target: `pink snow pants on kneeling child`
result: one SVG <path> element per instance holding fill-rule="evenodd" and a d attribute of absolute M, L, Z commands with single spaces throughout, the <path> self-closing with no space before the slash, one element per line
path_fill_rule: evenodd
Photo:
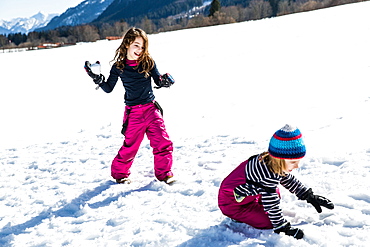
<path fill-rule="evenodd" d="M 125 107 L 125 111 L 124 122 L 128 116 L 126 114 L 128 109 L 132 109 L 128 117 L 128 125 L 125 134 L 125 139 L 123 145 L 114 159 L 111 168 L 111 174 L 114 179 L 119 179 L 128 177 L 130 174 L 130 169 L 145 134 L 146 134 L 150 142 L 150 146 L 153 148 L 154 160 L 154 170 L 156 178 L 161 181 L 165 179 L 168 176 L 173 176 L 171 171 L 172 163 L 172 157 L 173 145 L 169 138 L 165 128 L 163 119 L 161 114 L 153 102 L 144 105 L 128 106 Z"/>
<path fill-rule="evenodd" d="M 262 229 L 272 229 L 273 227 L 267 213 L 264 209 L 262 205 L 260 195 L 252 196 L 247 196 L 243 201 L 239 203 L 235 200 L 233 192 L 234 188 L 238 186 L 246 183 L 246 172 L 245 168 L 249 161 L 246 161 L 242 163 L 227 176 L 223 181 L 220 187 L 219 191 L 218 200 L 218 204 L 223 214 L 234 220 L 245 223 L 255 228 Z"/>

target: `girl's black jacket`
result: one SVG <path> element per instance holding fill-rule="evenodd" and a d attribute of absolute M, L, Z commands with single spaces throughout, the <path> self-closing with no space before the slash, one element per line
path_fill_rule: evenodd
<path fill-rule="evenodd" d="M 100 86 L 106 93 L 110 93 L 114 88 L 119 77 L 121 80 L 125 89 L 125 95 L 124 97 L 126 105 L 131 106 L 153 102 L 155 98 L 151 84 L 151 78 L 153 78 L 155 84 L 159 86 L 160 75 L 155 64 L 153 68 L 150 72 L 150 76 L 146 78 L 145 73 L 141 73 L 138 71 L 142 71 L 141 65 L 135 67 L 126 65 L 123 70 L 118 69 L 114 63 L 110 71 L 110 74 L 108 78 L 105 82 L 101 83 Z"/>

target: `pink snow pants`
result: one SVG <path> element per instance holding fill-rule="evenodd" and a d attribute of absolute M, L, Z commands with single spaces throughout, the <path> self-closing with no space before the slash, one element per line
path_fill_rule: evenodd
<path fill-rule="evenodd" d="M 246 183 L 245 167 L 248 161 L 244 161 L 227 176 L 222 182 L 219 190 L 218 201 L 219 208 L 221 209 L 222 213 L 230 218 L 247 224 L 255 228 L 260 229 L 272 229 L 273 227 L 267 213 L 264 209 L 262 205 L 260 195 L 246 197 L 243 201 L 239 203 L 235 200 L 233 192 L 234 188 L 242 184 Z"/>
<path fill-rule="evenodd" d="M 127 178 L 130 174 L 130 169 L 145 134 L 146 134 L 150 142 L 150 146 L 153 148 L 154 162 L 154 170 L 156 178 L 161 181 L 165 179 L 168 176 L 173 176 L 171 171 L 173 146 L 166 131 L 163 119 L 160 112 L 152 102 L 144 105 L 126 106 L 125 109 L 124 122 L 127 117 L 126 113 L 127 109 L 131 109 L 129 116 L 128 125 L 125 134 L 125 139 L 123 145 L 118 152 L 112 163 L 111 170 L 111 175 L 114 179 Z"/>

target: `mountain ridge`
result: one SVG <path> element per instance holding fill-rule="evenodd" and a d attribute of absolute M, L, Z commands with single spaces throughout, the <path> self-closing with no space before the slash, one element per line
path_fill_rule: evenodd
<path fill-rule="evenodd" d="M 4 20 L 0 20 L 0 34 L 21 33 L 28 33 L 33 31 L 48 24 L 57 14 L 45 14 L 41 12 L 38 12 L 38 13 L 30 17 L 26 18 L 18 17 L 19 18 L 14 18 L 8 21 Z"/>
<path fill-rule="evenodd" d="M 47 25 L 34 31 L 44 31 L 54 29 L 58 27 L 65 26 L 74 26 L 82 24 L 87 24 L 91 22 L 99 16 L 114 0 L 85 0 L 76 6 L 69 8 L 62 14 L 53 18 Z"/>

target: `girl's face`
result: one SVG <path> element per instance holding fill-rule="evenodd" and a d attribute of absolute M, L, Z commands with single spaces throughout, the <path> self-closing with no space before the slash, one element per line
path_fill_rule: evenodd
<path fill-rule="evenodd" d="M 144 42 L 142 37 L 136 37 L 136 38 L 133 43 L 130 44 L 127 48 L 127 55 L 126 55 L 128 60 L 138 60 L 141 55 L 143 50 L 144 50 Z"/>
<path fill-rule="evenodd" d="M 285 159 L 285 169 L 283 170 L 285 173 L 289 173 L 293 170 L 299 167 L 299 161 L 300 163 L 301 159 Z"/>

